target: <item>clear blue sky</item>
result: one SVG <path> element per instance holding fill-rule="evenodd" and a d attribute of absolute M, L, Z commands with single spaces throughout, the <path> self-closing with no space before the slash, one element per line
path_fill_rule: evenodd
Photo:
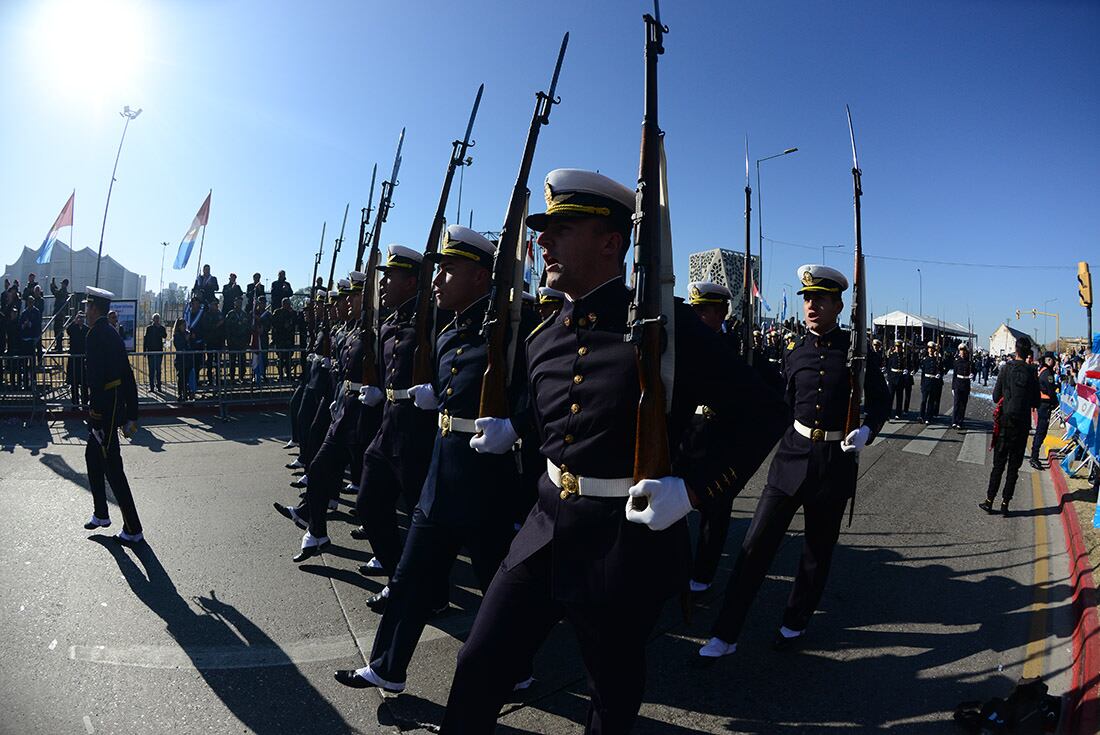
<path fill-rule="evenodd" d="M 214 192 L 204 257 L 219 277 L 261 271 L 267 281 L 282 267 L 296 287 L 307 283 L 323 220 L 329 221 L 328 253 L 346 202 L 352 203 L 348 240 L 338 268 L 351 268 L 359 208 L 365 205 L 372 162 L 388 170 L 398 129 L 408 126 L 403 169 L 383 241 L 423 247 L 452 140 L 461 134 L 478 83 L 486 85 L 463 195 L 463 222 L 473 208 L 475 229 L 499 229 L 537 89 L 545 87 L 562 32 L 572 33 L 551 125 L 543 131 L 531 181 L 537 205 L 544 172 L 559 166 L 594 168 L 634 186 L 642 106 L 642 2 L 284 2 L 8 0 L 0 5 L 0 162 L 1 260 L 10 264 L 24 245 L 37 247 L 71 190 L 76 188 L 75 245 L 95 247 L 125 104 L 145 109 L 127 133 L 107 224 L 105 251 L 157 287 L 162 241 L 168 241 L 165 282 L 194 278 L 169 268 L 177 246 L 208 189 Z M 1100 4 L 1093 2 L 665 2 L 666 52 L 661 61 L 661 123 L 666 132 L 679 291 L 686 288 L 687 253 L 717 246 L 743 248 L 743 144 L 748 133 L 753 160 L 796 145 L 800 152 L 762 164 L 765 237 L 811 247 L 765 244 L 764 295 L 776 309 L 799 263 L 821 260 L 821 245 L 847 244 L 826 254 L 826 262 L 851 272 L 851 164 L 843 104 L 853 107 L 864 177 L 864 240 L 873 312 L 919 306 L 917 267 L 923 272 L 923 311 L 964 323 L 970 315 L 982 339 L 1018 307 L 1061 311 L 1063 334 L 1084 333 L 1084 310 L 1076 304 L 1075 263 L 1084 258 L 1100 271 Z M 1035 266 L 1012 269 L 961 267 L 873 257 Z M 1018 326 L 1042 333 L 1042 322 L 1026 317 Z"/>

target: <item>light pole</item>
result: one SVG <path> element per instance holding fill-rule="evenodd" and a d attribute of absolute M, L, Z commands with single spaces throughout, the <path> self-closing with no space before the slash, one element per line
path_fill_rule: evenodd
<path fill-rule="evenodd" d="M 128 127 L 129 122 L 141 114 L 142 109 L 133 110 L 127 105 L 120 113 L 126 120 L 115 161 L 109 186 L 101 229 L 101 235 L 97 257 L 96 272 L 94 286 L 98 288 L 100 268 L 105 229 L 106 220 L 109 204 L 122 147 Z"/>
<path fill-rule="evenodd" d="M 1043 304 L 1043 311 L 1045 312 L 1047 309 L 1047 304 L 1052 302 L 1057 301 L 1057 298 L 1052 298 L 1044 301 Z M 1047 337 L 1047 323 L 1045 318 L 1044 320 L 1044 350 L 1046 345 Z M 1057 344 L 1056 346 L 1056 352 L 1057 350 Z"/>
<path fill-rule="evenodd" d="M 825 249 L 836 249 L 846 247 L 842 244 L 837 245 L 833 245 L 825 246 L 826 245 L 821 246 L 822 252 L 822 265 L 826 264 L 825 263 Z"/>
<path fill-rule="evenodd" d="M 756 191 L 757 195 L 758 248 L 758 257 L 760 268 L 760 279 L 762 288 L 764 279 L 763 272 L 762 247 L 762 196 L 760 170 L 760 163 L 772 159 L 784 156 L 798 151 L 798 147 L 791 147 L 780 153 L 769 156 L 756 160 L 757 187 Z"/>
<path fill-rule="evenodd" d="M 166 241 L 162 241 L 162 256 L 160 268 L 160 275 L 158 288 L 157 303 L 158 303 L 157 310 L 158 312 L 162 311 L 163 305 L 162 292 L 163 294 L 163 268 L 166 249 L 169 243 Z"/>
<path fill-rule="evenodd" d="M 923 321 L 923 295 L 922 274 L 920 268 L 915 268 L 918 274 L 919 290 L 919 314 Z"/>

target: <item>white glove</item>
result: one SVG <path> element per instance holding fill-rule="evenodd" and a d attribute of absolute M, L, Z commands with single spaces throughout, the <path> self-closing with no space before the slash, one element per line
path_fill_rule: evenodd
<path fill-rule="evenodd" d="M 337 403 L 338 402 L 334 401 L 330 403 L 329 407 L 330 415 L 334 417 L 336 412 Z"/>
<path fill-rule="evenodd" d="M 358 400 L 365 406 L 372 407 L 379 405 L 382 401 L 384 397 L 383 392 L 375 386 L 365 385 L 360 388 Z"/>
<path fill-rule="evenodd" d="M 473 436 L 469 442 L 470 447 L 482 454 L 503 454 L 512 448 L 519 437 L 510 420 L 506 418 L 483 417 L 475 420 L 475 426 L 478 432 Z"/>
<path fill-rule="evenodd" d="M 656 531 L 664 530 L 687 515 L 692 509 L 686 486 L 682 478 L 671 476 L 667 476 L 659 479 L 646 479 L 630 487 L 626 510 L 626 520 L 633 522 L 643 524 Z M 649 502 L 645 510 L 638 510 L 633 507 L 634 500 L 642 497 Z"/>
<path fill-rule="evenodd" d="M 136 420 L 130 420 L 123 426 L 122 431 L 123 435 L 128 439 L 132 438 L 136 433 L 138 429 L 138 425 Z"/>
<path fill-rule="evenodd" d="M 419 384 L 409 388 L 409 393 L 413 398 L 413 403 L 417 408 L 430 411 L 438 409 L 439 404 L 433 388 L 430 384 Z"/>
<path fill-rule="evenodd" d="M 322 357 L 321 359 L 322 367 L 326 369 L 330 368 L 331 362 L 330 357 Z"/>
<path fill-rule="evenodd" d="M 870 429 L 865 425 L 857 429 L 850 432 L 841 443 L 841 450 L 847 453 L 858 452 L 867 444 L 870 437 Z"/>
<path fill-rule="evenodd" d="M 307 362 L 311 363 L 315 361 L 319 356 L 315 353 L 309 353 L 306 358 Z"/>

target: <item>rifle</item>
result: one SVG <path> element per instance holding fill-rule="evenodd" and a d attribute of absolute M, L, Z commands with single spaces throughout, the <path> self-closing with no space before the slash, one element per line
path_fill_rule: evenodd
<path fill-rule="evenodd" d="M 661 132 L 658 122 L 658 103 L 657 72 L 658 56 L 663 53 L 663 36 L 668 30 L 660 21 L 658 0 L 654 1 L 654 15 L 645 14 L 645 96 L 636 202 L 633 282 L 634 296 L 630 311 L 628 340 L 635 345 L 640 394 L 637 416 L 634 467 L 634 481 L 667 476 L 672 471 L 667 426 L 665 387 L 661 375 L 661 359 L 666 316 L 663 312 L 661 274 L 662 226 L 660 199 L 661 179 Z M 649 504 L 643 499 L 633 500 L 633 507 L 641 511 Z"/>
<path fill-rule="evenodd" d="M 375 163 L 372 170 L 372 176 L 368 199 L 367 206 L 361 210 L 361 223 L 354 271 L 362 271 L 364 251 L 367 244 L 365 237 L 367 234 L 366 228 L 370 223 L 370 214 L 372 210 L 371 206 L 376 177 L 377 167 Z"/>
<path fill-rule="evenodd" d="M 322 259 L 323 251 L 323 245 L 327 221 L 322 224 L 323 225 L 319 249 L 315 256 L 314 261 L 313 275 L 310 284 L 310 299 L 312 300 L 315 294 L 316 288 L 315 284 L 317 276 L 317 270 Z"/>
<path fill-rule="evenodd" d="M 346 224 L 347 216 L 350 206 L 350 202 L 346 206 L 339 238 L 335 242 L 333 254 L 331 262 L 328 283 L 328 291 L 332 291 L 334 284 L 334 277 L 336 260 L 342 245 Z"/>
<path fill-rule="evenodd" d="M 398 184 L 398 175 L 402 159 L 401 154 L 405 132 L 403 127 L 399 139 L 390 178 L 382 183 L 377 215 L 373 228 L 369 236 L 370 246 L 360 318 L 360 338 L 363 345 L 363 366 L 361 384 L 379 386 L 379 380 L 376 348 L 377 342 L 376 319 L 376 310 L 377 268 L 380 257 L 379 246 L 382 224 L 387 220 L 389 210 L 393 207 L 392 200 L 393 190 Z M 369 218 L 369 206 L 364 211 L 364 220 Z"/>
<path fill-rule="evenodd" d="M 741 309 L 742 331 L 742 355 L 746 363 L 751 366 L 753 363 L 754 351 L 752 321 L 752 294 L 751 243 L 751 191 L 749 169 L 748 140 L 746 135 L 745 154 L 745 170 L 746 174 L 745 197 L 745 249 L 743 275 L 743 289 Z"/>
<path fill-rule="evenodd" d="M 549 118 L 553 105 L 560 103 L 560 98 L 556 97 L 556 88 L 569 37 L 567 32 L 563 37 L 547 93 L 538 92 L 517 176 L 509 201 L 494 261 L 489 305 L 482 327 L 482 334 L 487 343 L 488 360 L 482 381 L 479 408 L 479 417 L 508 417 L 510 413 L 507 389 L 509 374 L 505 342 L 512 301 L 521 302 L 522 270 L 517 284 L 516 276 L 520 245 L 524 243 L 526 231 L 524 215 L 527 204 L 529 175 L 541 127 L 549 124 Z M 511 340 L 519 339 L 518 333 L 513 332 Z"/>
<path fill-rule="evenodd" d="M 482 83 L 478 88 L 463 139 L 453 141 L 445 177 L 425 248 L 425 255 L 421 263 L 418 279 L 414 325 L 416 345 L 414 350 L 412 373 L 412 385 L 432 383 L 433 371 L 432 358 L 434 345 L 433 324 L 433 306 L 431 302 L 433 262 L 429 256 L 437 252 L 445 225 L 445 210 L 456 167 L 472 165 L 472 158 L 467 156 L 467 150 L 477 144 L 471 140 L 472 129 L 479 107 L 484 87 Z"/>
<path fill-rule="evenodd" d="M 853 159 L 854 215 L 855 257 L 852 287 L 851 333 L 847 362 L 850 375 L 850 394 L 844 431 L 846 435 L 860 426 L 860 413 L 866 354 L 866 307 L 864 257 L 862 251 L 861 222 L 861 170 L 859 165 L 850 110 L 846 105 Z M 854 512 L 854 491 L 849 509 L 849 526 Z"/>

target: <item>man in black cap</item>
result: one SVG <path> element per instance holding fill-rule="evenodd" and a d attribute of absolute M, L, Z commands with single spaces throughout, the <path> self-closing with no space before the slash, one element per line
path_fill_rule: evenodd
<path fill-rule="evenodd" d="M 478 585 L 486 591 L 507 550 L 513 531 L 511 495 L 519 478 L 512 449 L 519 437 L 508 419 L 478 419 L 482 379 L 488 360 L 488 348 L 480 329 L 488 305 L 495 246 L 478 233 L 458 225 L 450 225 L 440 251 L 432 256 L 440 265 L 433 283 L 437 306 L 455 313 L 454 319 L 439 334 L 436 344 L 434 384 L 423 384 L 410 387 L 415 408 L 438 415 L 438 426 L 431 461 L 401 557 L 388 587 L 369 601 L 373 608 L 385 605 L 367 667 L 335 672 L 339 683 L 355 688 L 378 687 L 390 692 L 404 691 L 406 671 L 439 590 L 446 580 L 460 548 L 467 548 Z M 525 363 L 517 358 L 509 389 L 513 419 L 522 425 L 528 408 Z M 527 678 L 522 670 L 508 686 Z"/>
<path fill-rule="evenodd" d="M 546 469 L 538 482 L 538 497 L 482 603 L 473 628 L 460 654 L 442 728 L 442 733 L 492 733 L 500 707 L 555 623 L 565 617 L 578 637 L 592 697 L 587 719 L 588 733 L 628 733 L 636 718 L 645 684 L 645 649 L 665 599 L 686 590 L 691 562 L 686 516 L 693 507 L 721 503 L 725 495 L 737 492 L 767 454 L 786 421 L 782 403 L 683 302 L 665 304 L 666 314 L 675 321 L 675 382 L 666 388 L 672 402 L 668 428 L 673 475 L 634 482 L 635 425 L 640 395 L 635 346 L 625 340 L 631 296 L 623 277 L 623 260 L 630 244 L 635 192 L 598 173 L 563 168 L 549 173 L 545 183 L 547 211 L 527 218 L 528 226 L 540 231 L 548 284 L 569 296 L 559 313 L 531 334 L 526 345 L 535 422 Z M 698 431 L 685 431 L 700 404 L 712 408 L 715 418 Z"/>
<path fill-rule="evenodd" d="M 120 336 L 108 323 L 106 316 L 114 296 L 111 292 L 93 287 L 86 287 L 85 311 L 91 324 L 86 340 L 85 378 L 89 387 L 90 397 L 87 422 L 90 432 L 85 454 L 87 472 L 94 508 L 92 518 L 84 525 L 89 531 L 111 525 L 107 503 L 105 481 L 109 481 L 123 519 L 123 530 L 115 537 L 125 545 L 143 542 L 142 528 L 121 458 L 118 433 L 120 427 L 124 436 L 131 437 L 137 430 L 138 407 L 136 383 Z"/>
<path fill-rule="evenodd" d="M 1031 356 L 1032 344 L 1028 337 L 1019 337 L 1015 344 L 1015 357 L 1000 368 L 993 392 L 994 412 L 994 427 L 993 462 L 986 498 L 979 506 L 988 513 L 993 513 L 992 505 L 1000 488 L 1002 473 L 1005 478 L 1001 507 L 1001 512 L 1007 516 L 1030 430 L 1030 411 L 1040 406 L 1040 392 L 1037 374 L 1027 360 Z"/>
<path fill-rule="evenodd" d="M 711 660 L 734 653 L 747 614 L 796 512 L 802 507 L 806 526 L 800 565 L 774 646 L 780 649 L 803 635 L 822 596 L 845 509 L 855 494 L 859 452 L 879 431 L 889 415 L 889 392 L 880 371 L 871 364 L 864 372 L 865 423 L 846 434 L 845 427 L 851 393 L 847 356 L 852 335 L 837 325 L 848 280 L 837 270 L 822 265 L 805 265 L 798 269 L 807 333 L 788 356 L 786 368 L 786 396 L 795 420 L 785 433 L 771 465 L 768 478 L 727 587 L 723 607 L 713 629 L 714 636 L 698 651 L 700 656 Z"/>
<path fill-rule="evenodd" d="M 1040 401 L 1036 411 L 1037 419 L 1029 463 L 1032 468 L 1039 470 L 1044 469 L 1039 457 L 1043 442 L 1048 432 L 1050 415 L 1058 407 L 1058 385 L 1055 370 L 1056 360 L 1053 352 L 1045 352 L 1037 375 L 1040 397 Z"/>

